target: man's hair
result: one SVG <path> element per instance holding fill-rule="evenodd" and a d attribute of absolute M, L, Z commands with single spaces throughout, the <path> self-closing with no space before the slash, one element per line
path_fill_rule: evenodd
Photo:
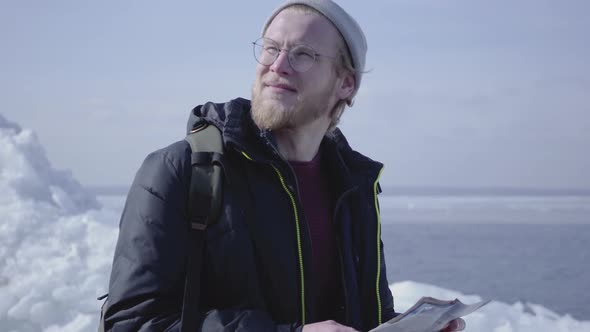
<path fill-rule="evenodd" d="M 326 16 L 316 9 L 303 4 L 294 4 L 282 9 L 285 10 L 292 10 L 300 13 L 315 14 L 325 18 L 335 27 L 338 33 L 337 48 L 337 60 L 334 69 L 338 75 L 342 75 L 348 72 L 354 75 L 356 71 L 353 65 L 352 56 L 343 36 L 335 25 Z M 351 97 L 345 99 L 339 100 L 331 111 L 331 116 L 332 120 L 328 131 L 331 131 L 336 128 L 347 105 L 350 107 L 353 105 L 353 101 Z"/>

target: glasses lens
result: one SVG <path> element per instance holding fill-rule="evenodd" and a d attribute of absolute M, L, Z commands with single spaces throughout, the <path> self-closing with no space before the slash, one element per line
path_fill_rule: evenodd
<path fill-rule="evenodd" d="M 288 51 L 288 61 L 293 69 L 298 72 L 304 72 L 310 69 L 313 65 L 316 59 L 316 53 L 314 49 L 305 45 L 298 45 Z M 265 38 L 264 37 L 257 40 L 253 43 L 253 50 L 256 61 L 263 65 L 268 66 L 272 65 L 282 51 L 276 42 L 271 39 Z"/>
<path fill-rule="evenodd" d="M 308 46 L 304 45 L 300 45 L 293 48 L 289 51 L 289 59 L 290 63 L 294 70 L 301 72 L 305 72 L 311 68 L 315 61 L 315 50 Z"/>
<path fill-rule="evenodd" d="M 271 40 L 265 38 L 261 38 L 253 43 L 254 47 L 254 55 L 256 60 L 261 64 L 266 66 L 270 66 L 275 60 L 279 54 L 280 50 L 276 43 Z"/>

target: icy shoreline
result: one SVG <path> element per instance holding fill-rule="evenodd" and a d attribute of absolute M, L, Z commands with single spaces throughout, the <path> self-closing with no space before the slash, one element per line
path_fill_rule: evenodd
<path fill-rule="evenodd" d="M 100 304 L 95 298 L 106 291 L 117 233 L 117 227 L 121 206 L 117 200 L 102 207 L 93 195 L 85 191 L 69 172 L 54 170 L 47 159 L 43 148 L 32 131 L 23 129 L 0 116 L 0 226 L 0 320 L 0 331 L 90 331 L 97 328 Z M 538 304 L 492 302 L 484 308 L 466 318 L 468 331 L 590 331 L 590 321 L 578 321 L 567 315 L 561 316 Z M 391 284 L 396 300 L 396 310 L 402 311 L 408 308 L 421 296 L 432 296 L 444 299 L 458 298 L 466 304 L 480 300 L 478 295 L 468 295 L 430 285 L 407 281 Z"/>

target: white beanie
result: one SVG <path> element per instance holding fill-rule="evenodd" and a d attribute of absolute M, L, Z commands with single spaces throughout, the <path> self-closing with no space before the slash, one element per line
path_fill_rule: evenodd
<path fill-rule="evenodd" d="M 352 94 L 350 100 L 356 95 L 360 86 L 362 75 L 364 71 L 367 48 L 367 44 L 365 36 L 360 26 L 346 11 L 333 1 L 329 0 L 304 0 L 300 1 L 290 0 L 279 7 L 271 14 L 264 25 L 262 33 L 263 35 L 272 21 L 278 13 L 287 7 L 299 4 L 313 8 L 330 20 L 343 37 L 345 42 L 352 57 L 353 66 L 355 70 L 355 89 Z"/>

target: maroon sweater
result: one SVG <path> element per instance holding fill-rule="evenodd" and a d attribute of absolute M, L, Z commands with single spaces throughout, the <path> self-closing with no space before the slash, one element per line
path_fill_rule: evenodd
<path fill-rule="evenodd" d="M 312 245 L 312 292 L 310 300 L 314 303 L 314 317 L 319 321 L 331 319 L 340 320 L 341 315 L 339 311 L 342 301 L 342 294 L 340 278 L 340 272 L 333 221 L 334 195 L 331 190 L 324 169 L 321 164 L 321 156 L 319 152 L 312 161 L 307 162 L 289 161 L 298 179 L 299 192 L 304 214 L 310 233 Z"/>

